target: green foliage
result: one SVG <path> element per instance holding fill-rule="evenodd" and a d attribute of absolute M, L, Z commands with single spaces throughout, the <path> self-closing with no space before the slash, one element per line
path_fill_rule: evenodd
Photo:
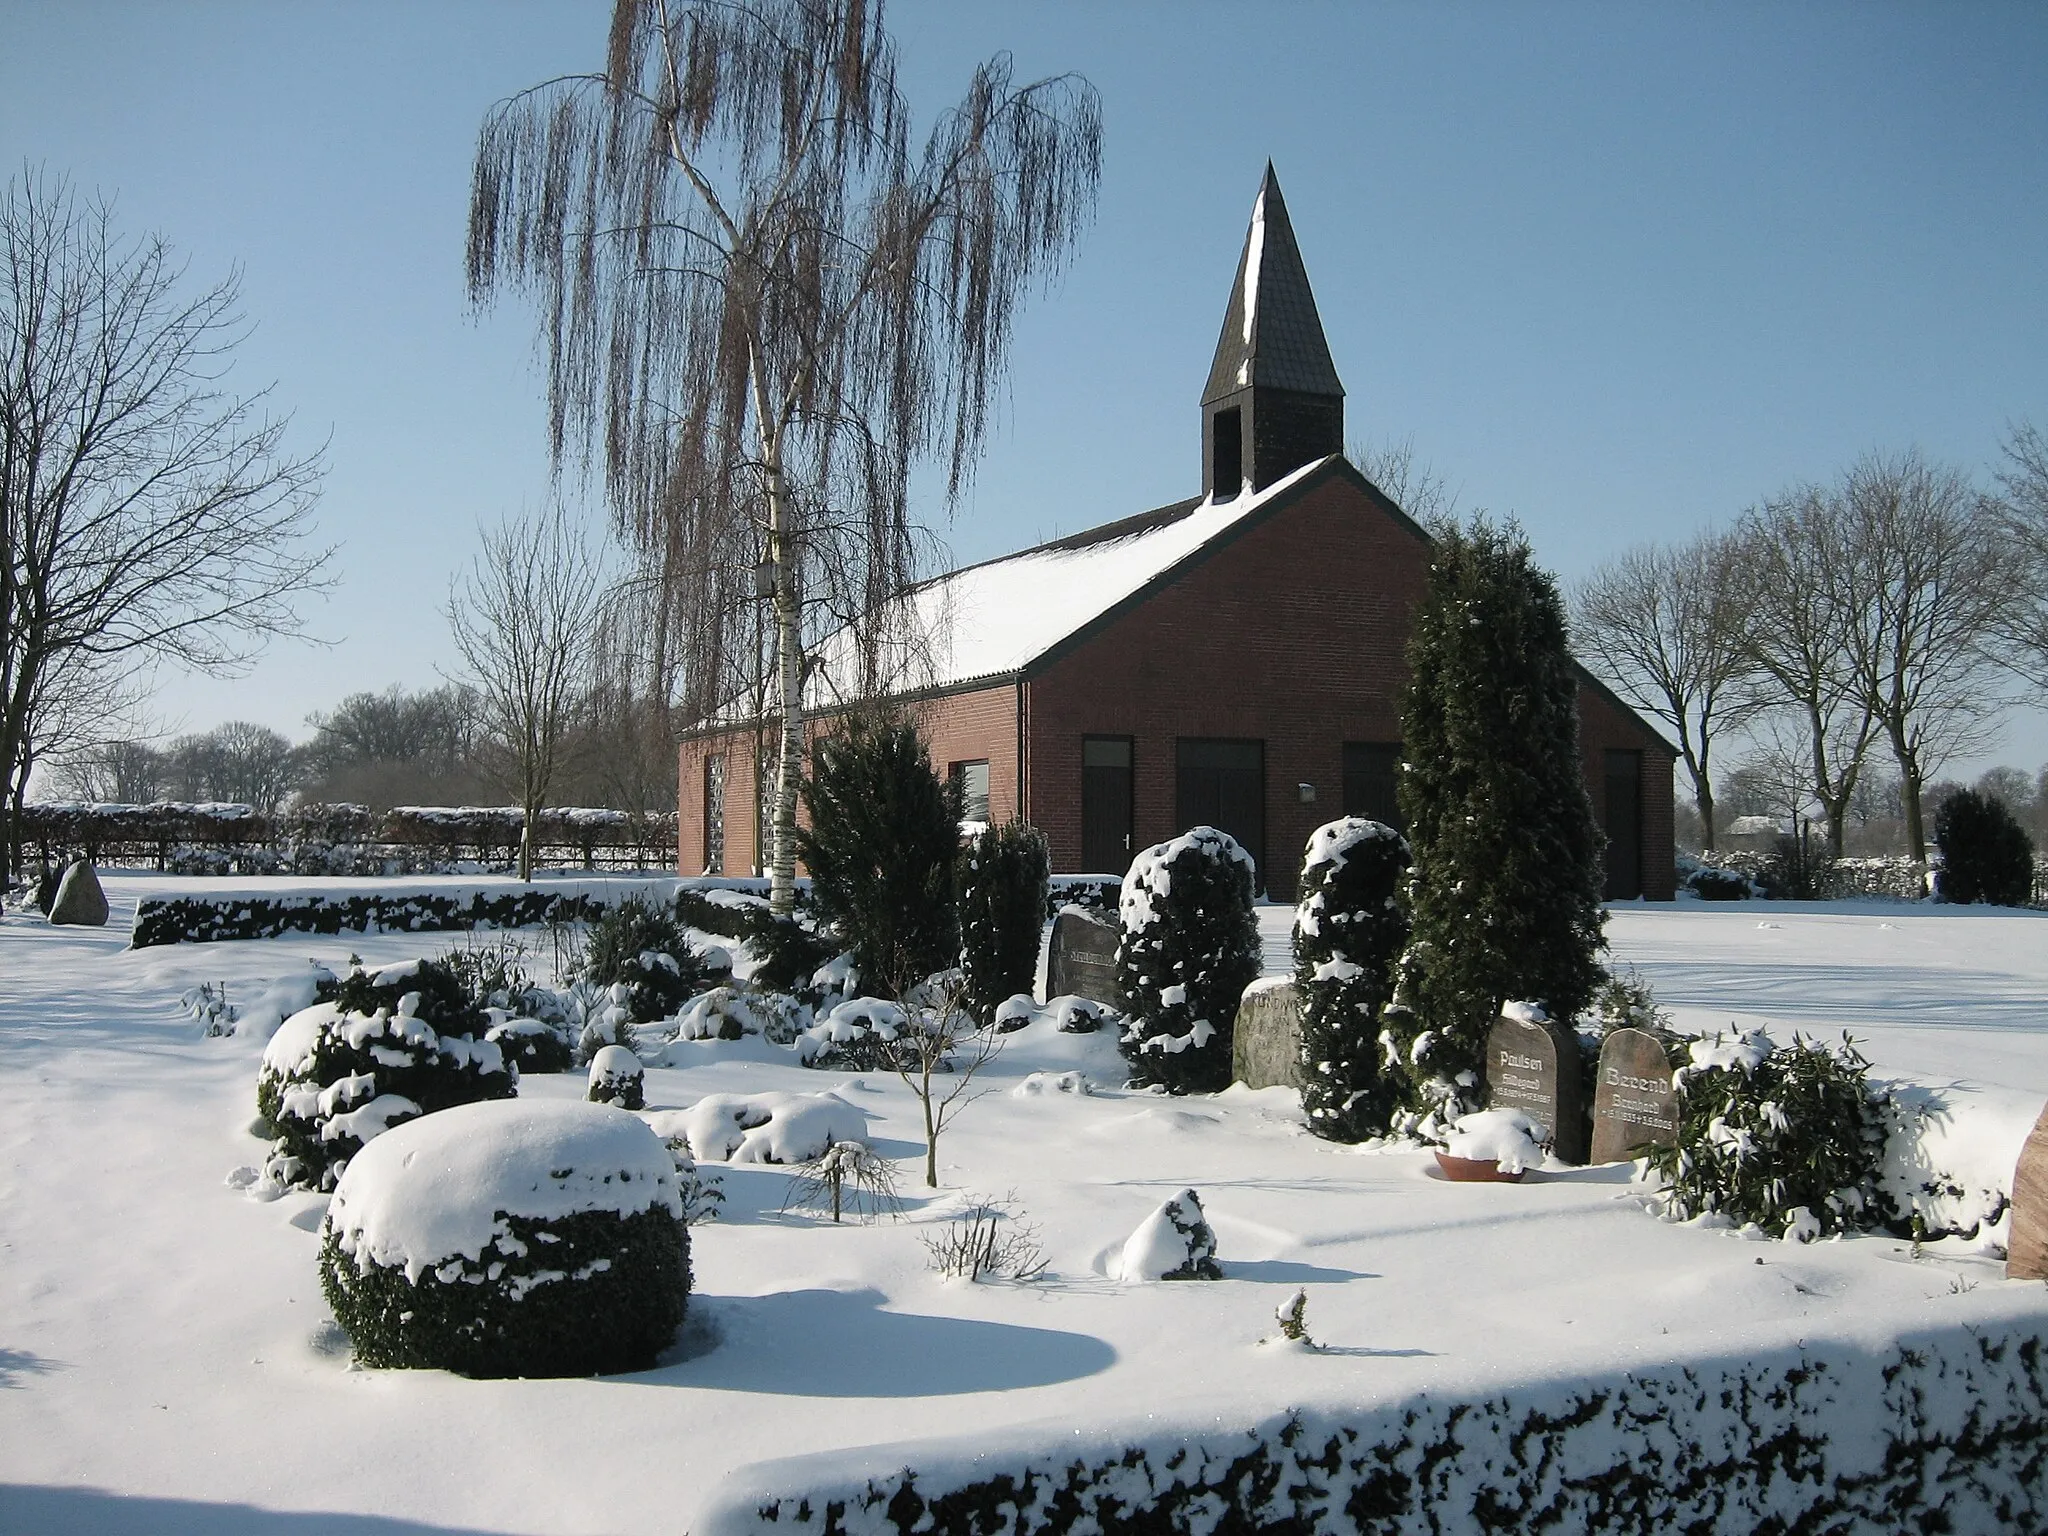
<path fill-rule="evenodd" d="M 323 1235 L 319 1264 L 323 1292 L 364 1366 L 443 1369 L 474 1377 L 555 1377 L 613 1373 L 650 1368 L 682 1323 L 690 1287 L 688 1233 L 684 1224 L 659 1207 L 624 1216 L 612 1211 L 583 1211 L 548 1220 L 502 1216 L 512 1241 L 489 1248 L 477 1261 L 457 1256 L 409 1281 L 403 1268 L 359 1263 L 343 1251 L 331 1230 Z"/>
<path fill-rule="evenodd" d="M 1404 763 L 1399 792 L 1414 864 L 1403 895 L 1413 932 L 1397 968 L 1395 996 L 1384 1013 L 1383 1064 L 1404 1084 L 1397 1128 L 1434 1136 L 1455 1115 L 1478 1107 L 1486 1037 L 1505 1000 L 1536 1002 L 1554 1019 L 1571 1022 L 1586 1007 L 1601 979 L 1603 845 L 1582 776 L 1578 745 L 1578 674 L 1570 656 L 1564 610 L 1551 577 L 1536 567 L 1520 530 L 1480 521 L 1441 533 L 1409 645 L 1410 684 L 1403 702 Z"/>
<path fill-rule="evenodd" d="M 693 996 L 715 985 L 721 977 L 714 977 L 687 941 L 673 913 L 648 904 L 637 897 L 628 897 L 606 911 L 588 930 L 583 971 L 587 980 L 604 987 L 624 986 L 629 1023 L 651 1022 L 672 1016 Z"/>
<path fill-rule="evenodd" d="M 276 1133 L 266 1170 L 278 1184 L 330 1190 L 346 1162 L 373 1135 L 416 1117 L 463 1103 L 516 1096 L 518 1073 L 497 1043 L 485 1037 L 489 1019 L 445 964 L 424 959 L 411 967 L 367 974 L 358 967 L 335 989 L 335 1018 L 322 1024 L 303 1060 L 285 1075 L 266 1067 L 258 1074 L 258 1112 Z"/>
<path fill-rule="evenodd" d="M 1262 948 L 1253 907 L 1252 858 L 1226 833 L 1199 826 L 1180 837 L 1141 851 L 1125 878 L 1120 904 L 1122 929 L 1116 959 L 1118 984 L 1130 1005 L 1127 1029 L 1120 1043 L 1136 1084 L 1162 1086 L 1175 1093 L 1220 1091 L 1231 1083 L 1235 1017 L 1245 989 L 1262 970 Z"/>
<path fill-rule="evenodd" d="M 486 1038 L 498 1045 L 508 1061 L 521 1074 L 555 1074 L 569 1071 L 574 1063 L 574 1047 L 565 1030 L 552 1023 L 529 1017 L 513 1019 L 491 1027 Z"/>
<path fill-rule="evenodd" d="M 756 988 L 794 996 L 815 1006 L 821 999 L 821 990 L 813 986 L 814 973 L 841 952 L 834 943 L 815 932 L 799 914 L 779 915 L 764 905 L 725 909 L 735 915 L 730 920 L 733 936 L 746 943 L 756 962 L 750 983 Z"/>
<path fill-rule="evenodd" d="M 798 830 L 796 852 L 811 875 L 813 901 L 821 917 L 852 952 L 866 991 L 892 996 L 955 963 L 960 939 L 951 876 L 959 838 L 957 792 L 939 779 L 913 727 L 895 720 L 853 721 L 846 734 L 818 742 L 813 773 L 801 788 L 809 825 Z"/>
<path fill-rule="evenodd" d="M 1026 823 L 1014 821 L 985 829 L 959 852 L 957 879 L 965 1008 L 983 1027 L 992 1024 L 996 1009 L 1011 996 L 1033 990 L 1049 886 L 1050 858 L 1044 834 Z"/>
<path fill-rule="evenodd" d="M 1847 1036 L 1836 1051 L 1797 1036 L 1790 1047 L 1776 1047 L 1759 1032 L 1727 1043 L 1720 1037 L 1694 1044 L 1691 1064 L 1673 1074 L 1681 1105 L 1678 1143 L 1650 1150 L 1647 1160 L 1663 1181 L 1666 1209 L 1683 1219 L 1714 1212 L 1740 1224 L 1754 1223 L 1771 1235 L 1818 1236 L 1888 1222 L 1896 1212 L 1879 1182 L 1885 1151 L 1883 1099 L 1867 1085 L 1868 1063 Z"/>
<path fill-rule="evenodd" d="M 1935 837 L 1941 858 L 1937 889 L 1942 900 L 1959 903 L 1980 902 L 2008 906 L 2023 906 L 2031 900 L 2033 884 L 2033 846 L 2027 834 L 2001 799 L 1968 789 L 1956 792 L 1941 807 L 1935 816 Z"/>
<path fill-rule="evenodd" d="M 1300 878 L 1294 937 L 1297 994 L 1300 1000 L 1304 1107 L 1310 1132 L 1333 1141 L 1354 1142 L 1387 1134 L 1396 1102 L 1379 1069 L 1381 1013 L 1391 993 L 1393 963 L 1407 942 L 1408 925 L 1397 896 L 1410 862 L 1406 841 L 1390 827 L 1355 817 L 1321 826 L 1308 842 Z"/>

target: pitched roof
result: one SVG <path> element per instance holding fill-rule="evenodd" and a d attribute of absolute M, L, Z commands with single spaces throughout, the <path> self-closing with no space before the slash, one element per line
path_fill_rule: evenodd
<path fill-rule="evenodd" d="M 1345 394 L 1333 362 L 1277 178 L 1269 160 L 1254 209 L 1202 402 L 1204 406 L 1251 385 L 1339 397 Z"/>
<path fill-rule="evenodd" d="M 1243 493 L 1227 501 L 1199 498 L 1176 503 L 942 576 L 911 589 L 899 602 L 908 605 L 883 627 L 925 637 L 883 664 L 883 693 L 946 689 L 1013 676 L 1295 487 L 1329 458 L 1302 467 L 1260 491 Z M 863 696 L 857 647 L 849 629 L 829 638 L 806 686 L 806 707 L 827 707 Z"/>

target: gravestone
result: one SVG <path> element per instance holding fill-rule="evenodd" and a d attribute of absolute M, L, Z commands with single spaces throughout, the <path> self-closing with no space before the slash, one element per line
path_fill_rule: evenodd
<path fill-rule="evenodd" d="M 1116 953 L 1122 929 L 1116 923 L 1100 921 L 1079 907 L 1065 906 L 1055 918 L 1048 962 L 1048 996 L 1075 995 L 1123 1010 L 1127 1004 L 1116 979 Z"/>
<path fill-rule="evenodd" d="M 48 921 L 55 925 L 104 926 L 109 919 L 109 905 L 91 862 L 81 859 L 66 869 L 48 913 Z"/>
<path fill-rule="evenodd" d="M 1640 1149 L 1676 1144 L 1678 1133 L 1678 1103 L 1665 1046 L 1656 1036 L 1641 1030 L 1622 1027 L 1611 1032 L 1602 1044 L 1595 1086 L 1590 1162 L 1597 1164 L 1625 1161 L 1637 1156 Z"/>
<path fill-rule="evenodd" d="M 1294 981 L 1268 979 L 1264 984 L 1255 982 L 1244 995 L 1235 1019 L 1232 1054 L 1233 1078 L 1251 1088 L 1282 1086 L 1298 1088 L 1302 1085 L 1300 1005 Z"/>
<path fill-rule="evenodd" d="M 2048 1107 L 2044 1109 L 2023 1146 L 2013 1177 L 2006 1275 L 2010 1279 L 2048 1280 Z"/>
<path fill-rule="evenodd" d="M 1556 1022 L 1528 1023 L 1504 1016 L 1497 1021 L 1488 1039 L 1486 1066 L 1489 1107 L 1518 1109 L 1547 1129 L 1553 1155 L 1573 1164 L 1585 1162 L 1584 1093 L 1577 1035 L 1568 1027 Z"/>

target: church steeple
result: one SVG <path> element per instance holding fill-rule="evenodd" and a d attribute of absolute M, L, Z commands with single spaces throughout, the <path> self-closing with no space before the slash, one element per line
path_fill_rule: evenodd
<path fill-rule="evenodd" d="M 1260 490 L 1302 465 L 1343 449 L 1343 388 L 1334 367 L 1276 175 L 1269 160 L 1255 205 L 1203 399 L 1204 492 L 1229 500 L 1245 484 Z"/>

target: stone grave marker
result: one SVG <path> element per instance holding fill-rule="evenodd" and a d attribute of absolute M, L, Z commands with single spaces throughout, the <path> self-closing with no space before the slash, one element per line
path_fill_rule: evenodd
<path fill-rule="evenodd" d="M 109 918 L 109 904 L 90 861 L 80 859 L 65 870 L 48 913 L 48 921 L 54 925 L 104 926 Z"/>
<path fill-rule="evenodd" d="M 1489 1107 L 1517 1109 L 1545 1127 L 1551 1137 L 1551 1151 L 1564 1162 L 1585 1162 L 1584 1097 L 1578 1042 L 1571 1028 L 1555 1022 L 1527 1023 L 1504 1016 L 1497 1021 L 1488 1039 L 1486 1068 Z"/>
<path fill-rule="evenodd" d="M 2006 1275 L 2011 1279 L 2048 1280 L 2048 1107 L 2045 1107 L 2023 1146 L 2013 1177 Z"/>
<path fill-rule="evenodd" d="M 1602 1044 L 1595 1087 L 1590 1162 L 1598 1164 L 1630 1160 L 1643 1148 L 1676 1144 L 1678 1134 L 1678 1101 L 1664 1044 L 1650 1033 L 1629 1027 L 1613 1030 Z"/>
<path fill-rule="evenodd" d="M 1064 907 L 1055 918 L 1048 962 L 1048 996 L 1076 995 L 1122 1010 L 1126 1001 L 1117 983 L 1115 960 L 1121 929 L 1116 923 L 1098 920 L 1079 907 Z"/>
<path fill-rule="evenodd" d="M 1300 1057 L 1300 1004 L 1294 981 L 1268 978 L 1246 990 L 1235 1019 L 1232 1053 L 1234 1079 L 1252 1088 L 1283 1086 L 1299 1088 L 1302 1084 Z"/>

